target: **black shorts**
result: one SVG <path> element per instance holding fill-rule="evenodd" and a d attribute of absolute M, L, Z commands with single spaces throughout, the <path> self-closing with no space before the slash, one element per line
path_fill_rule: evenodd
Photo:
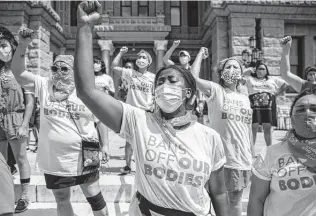
<path fill-rule="evenodd" d="M 275 96 L 269 93 L 268 93 L 262 92 L 264 93 L 258 93 L 250 95 L 249 96 L 252 110 L 253 108 L 252 123 L 257 123 L 261 124 L 264 123 L 269 123 L 273 126 L 277 126 L 277 121 L 276 110 L 277 112 L 276 100 Z"/>
<path fill-rule="evenodd" d="M 96 181 L 99 179 L 99 171 L 94 172 L 83 175 L 77 176 L 72 176 L 68 177 L 52 175 L 48 174 L 44 174 L 45 178 L 46 184 L 47 189 L 60 189 L 69 187 L 79 185 Z"/>

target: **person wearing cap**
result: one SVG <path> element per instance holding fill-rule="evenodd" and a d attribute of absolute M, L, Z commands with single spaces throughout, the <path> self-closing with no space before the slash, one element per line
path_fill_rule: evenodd
<path fill-rule="evenodd" d="M 180 42 L 180 40 L 176 40 L 178 41 L 174 41 L 173 44 L 169 50 L 168 50 L 163 58 L 163 60 L 166 66 L 173 65 L 174 65 L 174 63 L 170 58 L 175 49 L 179 46 Z M 187 51 L 183 50 L 182 49 L 179 53 L 179 59 L 180 65 L 186 69 L 190 69 L 190 63 L 189 63 L 191 59 L 190 55 Z"/>
<path fill-rule="evenodd" d="M 138 57 L 136 61 L 137 70 L 129 68 L 120 67 L 119 64 L 124 53 L 128 51 L 128 47 L 122 47 L 112 63 L 112 70 L 119 76 L 126 80 L 128 84 L 128 89 L 126 103 L 131 105 L 142 109 L 148 111 L 152 111 L 154 107 L 153 102 L 153 94 L 155 74 L 148 71 L 148 67 L 152 64 L 152 58 L 150 54 L 144 50 L 142 50 L 138 53 Z M 126 174 L 131 173 L 131 163 L 133 152 L 132 145 L 128 142 L 126 142 L 125 148 L 126 166 L 120 169 L 121 173 Z"/>
<path fill-rule="evenodd" d="M 303 79 L 296 75 L 292 73 L 291 74 L 290 59 L 290 51 L 292 40 L 291 36 L 288 36 L 281 39 L 280 42 L 282 49 L 281 59 L 280 70 L 280 74 L 283 79 L 297 92 L 301 92 L 306 89 L 311 89 L 316 88 L 316 67 L 315 65 L 309 66 L 305 69 L 304 74 L 306 80 Z"/>
<path fill-rule="evenodd" d="M 13 155 L 16 160 L 19 169 L 21 186 L 21 194 L 19 198 L 15 209 L 15 213 L 23 212 L 27 210 L 30 203 L 27 193 L 29 188 L 31 171 L 29 161 L 28 161 L 26 149 L 28 140 L 29 123 L 32 115 L 34 104 L 34 95 L 30 92 L 24 90 L 17 82 L 12 72 L 12 58 L 18 45 L 17 41 L 9 30 L 3 27 L 0 27 L 0 80 L 1 84 L 0 93 L 1 100 L 0 101 L 0 151 L 6 159 L 7 158 L 8 148 L 8 141 L 10 144 Z"/>
<path fill-rule="evenodd" d="M 197 89 L 203 92 L 207 97 L 208 112 L 209 126 L 220 134 L 221 139 L 224 146 L 225 153 L 227 160 L 224 166 L 224 170 L 225 182 L 230 202 L 230 216 L 241 216 L 242 212 L 242 201 L 243 189 L 247 187 L 250 181 L 251 169 L 253 157 L 252 133 L 251 129 L 252 121 L 252 111 L 248 97 L 239 91 L 238 87 L 243 73 L 243 67 L 241 62 L 237 59 L 233 57 L 220 61 L 217 67 L 217 72 L 219 76 L 219 84 L 212 81 L 206 80 L 199 78 L 199 74 L 202 60 L 208 57 L 208 49 L 202 46 L 192 66 L 191 71 L 197 83 Z"/>
<path fill-rule="evenodd" d="M 31 29 L 23 28 L 19 31 L 19 39 L 20 43 L 13 58 L 12 71 L 20 85 L 33 92 L 39 100 L 40 108 L 40 117 L 41 127 L 39 133 L 39 139 L 37 160 L 40 170 L 44 175 L 47 188 L 52 190 L 54 196 L 57 203 L 57 211 L 58 215 L 74 215 L 70 199 L 72 186 L 79 185 L 88 202 L 90 205 L 95 216 L 103 216 L 107 215 L 106 203 L 101 192 L 99 184 L 99 169 L 100 165 L 99 154 L 101 147 L 99 144 L 94 115 L 90 111 L 77 96 L 75 89 L 74 76 L 74 57 L 70 55 L 58 55 L 55 59 L 51 68 L 51 77 L 43 77 L 32 73 L 25 68 L 25 56 L 26 48 L 32 40 L 34 33 Z"/>

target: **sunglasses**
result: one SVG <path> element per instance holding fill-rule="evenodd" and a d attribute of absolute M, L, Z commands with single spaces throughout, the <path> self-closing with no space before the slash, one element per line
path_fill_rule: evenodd
<path fill-rule="evenodd" d="M 59 71 L 63 73 L 63 74 L 67 74 L 69 72 L 69 68 L 65 66 L 60 67 L 56 66 L 53 65 L 51 68 L 52 72 L 56 72 Z"/>

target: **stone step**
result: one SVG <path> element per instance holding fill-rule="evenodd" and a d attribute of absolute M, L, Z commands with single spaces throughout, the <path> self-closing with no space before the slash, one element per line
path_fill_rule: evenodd
<path fill-rule="evenodd" d="M 20 216 L 44 216 L 42 215 L 49 216 L 57 216 L 57 207 L 56 203 L 31 203 L 28 210 L 22 213 L 18 214 Z M 128 216 L 129 203 L 107 203 L 108 210 L 109 216 Z M 89 204 L 87 203 L 72 203 L 72 206 L 74 211 L 74 215 L 77 216 L 93 216 L 93 213 Z"/>
<path fill-rule="evenodd" d="M 122 176 L 116 175 L 101 175 L 99 181 L 102 192 L 106 202 L 119 203 L 129 203 L 134 193 L 134 175 L 126 175 Z M 52 191 L 46 188 L 45 180 L 43 175 L 32 175 L 29 189 L 28 194 L 29 197 L 32 202 L 37 202 L 41 203 L 50 202 L 55 202 L 55 200 Z M 83 194 L 79 186 L 73 186 L 71 192 L 72 190 L 71 202 L 86 202 L 86 199 Z M 20 193 L 21 189 L 20 183 L 18 178 L 14 179 L 15 187 L 15 196 L 18 200 Z"/>
<path fill-rule="evenodd" d="M 31 204 L 26 212 L 20 213 L 19 216 L 43 216 L 41 215 L 50 216 L 57 216 L 57 212 L 56 211 L 57 207 L 56 203 L 31 203 Z M 108 202 L 107 205 L 109 216 L 129 216 L 128 209 L 129 211 L 129 203 L 112 203 Z M 91 208 L 89 204 L 85 202 L 86 203 L 72 203 L 73 211 L 74 209 L 75 216 L 93 216 L 93 214 Z M 247 204 L 248 200 L 243 200 L 243 209 L 242 216 L 246 216 L 246 210 L 245 205 Z M 215 215 L 214 212 L 213 215 Z"/>

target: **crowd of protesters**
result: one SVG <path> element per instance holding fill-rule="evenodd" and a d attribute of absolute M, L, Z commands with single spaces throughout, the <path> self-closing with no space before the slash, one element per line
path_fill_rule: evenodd
<path fill-rule="evenodd" d="M 148 71 L 153 61 L 151 55 L 143 49 L 138 52 L 136 62 L 128 61 L 121 67 L 122 58 L 129 49 L 123 46 L 112 62 L 110 70 L 121 78 L 116 98 L 113 78 L 107 74 L 104 61 L 93 57 L 93 26 L 99 22 L 101 5 L 96 1 L 84 1 L 78 5 L 78 15 L 81 21 L 77 28 L 75 55 L 57 55 L 51 66 L 51 77 L 36 76 L 26 68 L 25 61 L 27 47 L 35 35 L 33 30 L 23 27 L 18 33 L 18 41 L 8 29 L 0 26 L 0 107 L 0 183 L 2 187 L 0 195 L 0 215 L 7 216 L 26 211 L 30 204 L 28 195 L 31 173 L 27 156 L 30 140 L 30 131 L 34 136 L 38 165 L 45 178 L 46 187 L 52 191 L 56 201 L 58 216 L 74 216 L 70 200 L 72 187 L 79 185 L 95 216 L 108 215 L 107 205 L 99 185 L 100 162 L 109 160 L 109 129 L 126 140 L 125 150 L 126 166 L 119 171 L 124 174 L 131 173 L 133 155 L 135 163 L 135 193 L 130 204 L 129 215 L 136 216 L 160 215 L 165 216 L 210 216 L 212 208 L 217 216 L 242 216 L 243 190 L 251 184 L 249 202 L 247 212 L 248 216 L 303 215 L 316 215 L 315 188 L 316 152 L 316 66 L 306 67 L 305 80 L 291 73 L 289 56 L 292 38 L 288 36 L 280 40 L 282 50 L 280 68 L 281 78 L 270 75 L 268 65 L 259 61 L 255 68 L 246 68 L 237 56 L 221 59 L 216 68 L 219 83 L 199 78 L 203 60 L 209 57 L 208 48 L 201 47 L 193 62 L 189 51 L 181 50 L 178 54 L 179 65 L 171 60 L 172 53 L 179 47 L 181 41 L 175 40 L 163 59 L 165 66 L 154 72 Z M 290 115 L 292 126 L 280 143 L 272 145 L 273 127 L 277 126 L 276 99 L 285 92 L 289 84 L 299 93 L 292 104 Z M 267 146 L 256 156 L 254 149 L 259 125 L 263 126 L 264 138 Z M 21 186 L 21 193 L 15 206 L 12 176 L 16 171 L 15 162 L 19 171 Z M 158 154 L 165 154 L 165 158 L 156 159 Z M 204 113 L 207 117 L 208 124 L 204 124 Z M 247 89 L 247 94 L 241 91 L 243 87 Z"/>

